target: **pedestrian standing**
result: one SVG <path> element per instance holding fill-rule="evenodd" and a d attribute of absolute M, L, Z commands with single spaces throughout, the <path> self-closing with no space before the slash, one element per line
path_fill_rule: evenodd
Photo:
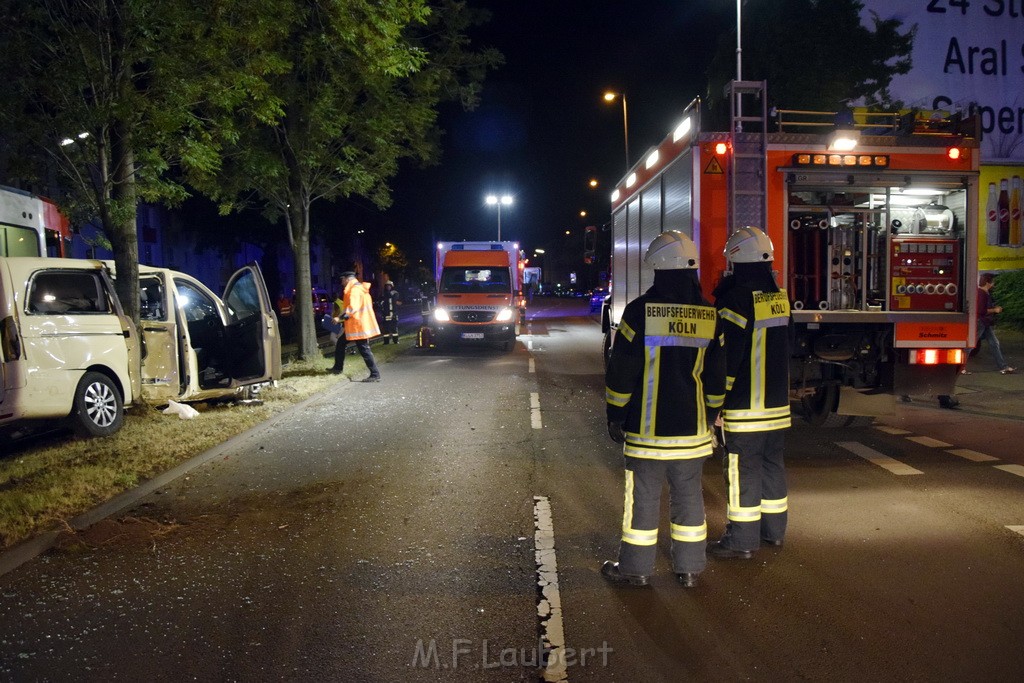
<path fill-rule="evenodd" d="M 976 311 L 977 315 L 977 342 L 970 355 L 976 354 L 980 350 L 981 342 L 986 339 L 989 344 L 989 348 L 999 370 L 1003 374 L 1014 374 L 1017 370 L 1008 364 L 1002 353 L 1000 343 L 995 334 L 994 328 L 996 321 L 995 316 L 1003 312 L 1002 306 L 997 305 L 990 293 L 994 285 L 994 274 L 985 272 L 979 276 L 979 282 Z"/>
<path fill-rule="evenodd" d="M 381 316 L 383 343 L 386 344 L 390 343 L 399 344 L 398 323 L 398 307 L 401 303 L 399 294 L 390 280 L 386 280 L 384 284 L 384 291 L 378 303 L 379 312 Z"/>
<path fill-rule="evenodd" d="M 331 372 L 338 375 L 343 371 L 345 348 L 348 341 L 353 341 L 371 374 L 361 382 L 379 382 L 381 377 L 369 344 L 370 339 L 380 334 L 369 291 L 370 284 L 359 282 L 354 272 L 348 271 L 341 274 L 341 281 L 343 292 L 341 303 L 334 301 L 334 322 L 343 322 L 343 330 L 336 344 L 334 362 Z"/>
<path fill-rule="evenodd" d="M 787 294 L 777 286 L 772 270 L 775 249 L 766 234 L 757 227 L 747 226 L 738 229 L 727 240 L 725 254 L 733 273 L 724 277 L 714 292 L 716 308 L 722 321 L 726 353 L 726 392 L 721 421 L 724 433 L 726 454 L 725 471 L 728 487 L 727 528 L 720 540 L 708 546 L 708 553 L 717 558 L 751 558 L 762 542 L 781 547 L 785 535 L 788 515 L 788 497 L 783 458 L 785 430 L 790 426 L 789 385 L 790 308 Z"/>
<path fill-rule="evenodd" d="M 625 307 L 614 342 L 606 373 L 606 410 L 609 434 L 613 441 L 624 444 L 625 494 L 619 561 L 606 561 L 600 570 L 605 579 L 616 585 L 647 586 L 655 564 L 662 487 L 667 478 L 670 492 L 671 558 L 676 578 L 685 588 L 695 587 L 699 573 L 706 567 L 705 545 L 707 533 L 701 482 L 702 465 L 713 452 L 711 428 L 724 397 L 724 368 L 715 310 L 703 297 L 697 275 L 699 257 L 695 244 L 679 231 L 668 231 L 658 236 L 648 248 L 643 263 L 654 270 L 653 287 Z"/>

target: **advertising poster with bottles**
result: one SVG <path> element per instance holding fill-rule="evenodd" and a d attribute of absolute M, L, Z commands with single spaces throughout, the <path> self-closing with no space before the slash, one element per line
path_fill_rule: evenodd
<path fill-rule="evenodd" d="M 998 271 L 1024 268 L 1024 216 L 1022 216 L 1024 164 L 1018 165 L 986 165 L 981 167 L 979 186 L 981 194 L 979 248 L 979 271 Z"/>

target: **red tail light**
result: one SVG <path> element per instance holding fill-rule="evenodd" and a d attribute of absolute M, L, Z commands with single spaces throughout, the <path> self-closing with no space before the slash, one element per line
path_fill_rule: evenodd
<path fill-rule="evenodd" d="M 961 365 L 964 361 L 964 349 L 915 349 L 910 351 L 909 364 L 930 365 L 942 365 L 946 364 L 955 365 Z"/>

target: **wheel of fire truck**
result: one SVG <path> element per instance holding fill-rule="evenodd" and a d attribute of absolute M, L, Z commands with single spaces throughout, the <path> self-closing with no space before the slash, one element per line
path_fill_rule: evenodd
<path fill-rule="evenodd" d="M 848 415 L 836 413 L 836 409 L 838 405 L 840 390 L 839 385 L 830 383 L 817 388 L 814 393 L 801 397 L 801 403 L 802 415 L 807 422 L 813 426 L 827 429 L 864 427 L 869 426 L 873 423 L 874 418 L 867 416 Z"/>

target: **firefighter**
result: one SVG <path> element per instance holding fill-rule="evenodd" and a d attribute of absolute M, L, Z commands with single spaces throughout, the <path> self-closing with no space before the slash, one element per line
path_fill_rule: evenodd
<path fill-rule="evenodd" d="M 667 477 L 670 490 L 671 556 L 676 579 L 686 588 L 696 587 L 698 574 L 705 568 L 707 530 L 701 484 L 702 464 L 712 453 L 712 425 L 724 398 L 724 354 L 719 343 L 718 324 L 714 308 L 703 297 L 697 275 L 699 260 L 695 244 L 679 231 L 668 231 L 658 236 L 648 248 L 643 263 L 654 270 L 653 287 L 625 307 L 606 372 L 606 409 L 609 434 L 613 441 L 624 444 L 625 495 L 621 542 L 617 562 L 607 560 L 600 571 L 606 580 L 617 585 L 647 586 L 654 567 L 660 512 L 661 490 Z"/>
<path fill-rule="evenodd" d="M 331 372 L 338 375 L 343 371 L 345 349 L 347 341 L 353 341 L 371 374 L 361 382 L 378 382 L 382 379 L 369 344 L 370 339 L 380 334 L 369 291 L 370 284 L 359 282 L 354 272 L 348 271 L 341 274 L 341 281 L 343 288 L 342 302 L 334 302 L 334 322 L 343 322 L 343 330 L 336 343 L 334 362 Z"/>
<path fill-rule="evenodd" d="M 788 503 L 783 456 L 785 431 L 790 425 L 788 365 L 791 321 L 788 295 L 776 285 L 772 269 L 775 249 L 766 234 L 757 227 L 745 226 L 735 231 L 726 242 L 725 255 L 732 267 L 732 274 L 724 277 L 713 293 L 724 333 L 726 356 L 726 395 L 721 417 L 725 443 L 725 474 L 728 487 L 727 528 L 720 540 L 707 546 L 709 554 L 720 559 L 751 558 L 762 542 L 781 547 L 786 532 Z"/>
<path fill-rule="evenodd" d="M 402 303 L 399 299 L 399 293 L 395 290 L 394 285 L 389 279 L 384 282 L 384 291 L 378 303 L 378 307 L 381 318 L 382 335 L 384 344 L 392 343 L 399 344 L 398 323 L 398 306 Z"/>

